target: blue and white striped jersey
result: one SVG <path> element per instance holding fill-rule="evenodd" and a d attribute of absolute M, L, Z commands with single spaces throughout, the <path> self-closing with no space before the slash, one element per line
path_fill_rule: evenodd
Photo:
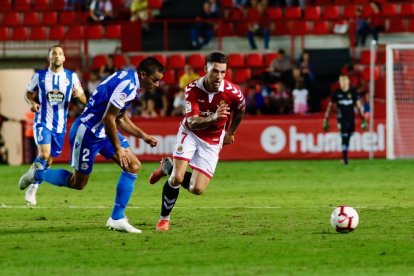
<path fill-rule="evenodd" d="M 127 71 L 118 71 L 114 73 L 106 79 L 100 84 L 98 86 L 91 96 L 85 108 L 80 117 L 83 124 L 94 133 L 96 137 L 101 138 L 107 137 L 102 120 L 105 112 L 110 103 L 112 104 L 123 112 L 127 110 L 130 104 L 138 95 L 137 90 L 141 89 L 137 74 L 135 70 L 129 70 Z"/>
<path fill-rule="evenodd" d="M 60 72 L 56 73 L 48 69 L 47 69 L 36 72 L 33 76 L 27 87 L 28 92 L 33 92 L 38 91 L 38 95 L 40 106 L 41 106 L 40 111 L 35 114 L 34 124 L 42 124 L 49 130 L 57 133 L 61 133 L 65 131 L 67 118 L 68 108 L 72 95 L 73 89 L 82 89 L 79 79 L 76 73 L 66 69 L 61 70 Z"/>

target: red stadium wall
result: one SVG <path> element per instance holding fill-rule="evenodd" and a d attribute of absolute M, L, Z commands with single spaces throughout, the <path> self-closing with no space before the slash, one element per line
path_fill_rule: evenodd
<path fill-rule="evenodd" d="M 236 134 L 235 144 L 224 147 L 220 155 L 220 160 L 264 160 L 287 159 L 320 159 L 339 158 L 341 154 L 341 146 L 335 119 L 331 118 L 331 132 L 322 131 L 322 118 L 318 116 L 284 116 L 282 117 L 245 117 Z M 157 137 L 159 144 L 156 148 L 151 148 L 140 140 L 133 137 L 128 137 L 131 148 L 141 161 L 159 161 L 163 156 L 170 155 L 175 141 L 175 136 L 180 120 L 179 118 L 164 118 L 159 120 L 137 119 L 133 120 L 138 126 L 148 133 Z M 371 147 L 374 146 L 375 157 L 385 157 L 385 119 L 376 119 L 373 135 L 358 128 L 351 140 L 350 158 L 367 158 Z M 62 156 L 56 159 L 57 162 L 68 162 L 70 158 L 70 148 L 68 142 L 66 141 Z M 102 157 L 98 156 L 96 161 L 105 161 Z"/>

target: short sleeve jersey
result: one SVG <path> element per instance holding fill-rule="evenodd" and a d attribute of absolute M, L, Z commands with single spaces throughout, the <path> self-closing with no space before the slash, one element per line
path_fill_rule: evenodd
<path fill-rule="evenodd" d="M 69 70 L 64 69 L 57 73 L 47 69 L 41 70 L 35 73 L 27 86 L 27 90 L 30 92 L 38 91 L 38 96 L 40 107 L 40 111 L 35 114 L 34 124 L 42 124 L 49 130 L 57 133 L 61 133 L 65 131 L 69 104 L 72 96 L 73 89 L 81 89 L 81 85 L 77 74 Z"/>
<path fill-rule="evenodd" d="M 354 120 L 355 118 L 355 114 L 354 107 L 359 97 L 355 89 L 351 87 L 350 87 L 348 91 L 343 91 L 339 89 L 334 92 L 331 97 L 331 101 L 337 105 L 337 115 L 338 121 L 342 122 L 343 121 Z"/>
<path fill-rule="evenodd" d="M 126 111 L 131 103 L 137 96 L 137 92 L 140 88 L 140 85 L 137 73 L 133 70 L 129 70 L 127 71 L 117 71 L 102 82 L 93 93 L 90 98 L 85 109 L 80 116 L 80 119 L 85 126 L 94 133 L 97 138 L 105 138 L 106 134 L 102 120 L 109 103 L 120 109 L 121 113 Z"/>
<path fill-rule="evenodd" d="M 230 112 L 232 113 L 245 107 L 245 99 L 239 87 L 226 80 L 223 80 L 219 88 L 219 92 L 211 93 L 206 91 L 203 85 L 205 76 L 191 83 L 185 88 L 186 108 L 186 113 L 183 123 L 188 129 L 187 118 L 196 115 L 202 117 L 207 117 L 215 113 L 218 107 L 219 106 L 227 104 L 230 108 Z M 225 131 L 226 123 L 229 121 L 225 119 L 221 119 L 205 129 L 199 129 L 191 130 L 194 134 L 204 141 L 210 144 L 219 144 L 221 135 Z"/>

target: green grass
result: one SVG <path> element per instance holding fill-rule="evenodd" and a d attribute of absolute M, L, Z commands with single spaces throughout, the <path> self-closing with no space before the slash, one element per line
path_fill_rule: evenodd
<path fill-rule="evenodd" d="M 144 232 L 139 235 L 127 234 L 107 230 L 104 225 L 111 212 L 116 183 L 120 169 L 112 164 L 97 164 L 85 191 L 76 191 L 43 184 L 38 191 L 38 205 L 34 208 L 27 207 L 17 186 L 18 178 L 29 167 L 0 167 L 0 275 L 414 275 L 414 161 L 352 160 L 349 166 L 341 166 L 337 160 L 320 161 L 220 162 L 215 175 L 205 194 L 197 197 L 182 189 L 175 209 L 172 214 L 171 231 L 160 234 L 153 230 L 159 215 L 162 183 L 152 186 L 147 183 L 147 176 L 158 164 L 145 162 L 127 212 L 130 222 Z M 351 234 L 338 234 L 330 227 L 329 218 L 334 206 L 347 204 L 356 208 L 360 216 L 360 225 Z M 56 164 L 55 168 L 68 166 Z"/>

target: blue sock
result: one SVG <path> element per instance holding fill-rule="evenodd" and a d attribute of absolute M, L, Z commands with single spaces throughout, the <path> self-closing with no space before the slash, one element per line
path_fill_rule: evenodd
<path fill-rule="evenodd" d="M 134 188 L 134 184 L 137 177 L 137 175 L 123 171 L 120 176 L 118 181 L 114 206 L 113 211 L 111 217 L 112 219 L 116 220 L 124 218 L 125 216 L 124 212 L 127 205 L 132 194 Z"/>
<path fill-rule="evenodd" d="M 45 168 L 47 163 L 47 160 L 44 160 L 38 157 L 36 157 L 33 163 L 37 163 L 35 162 L 42 164 L 43 168 Z"/>
<path fill-rule="evenodd" d="M 68 178 L 72 175 L 72 173 L 63 169 L 56 169 L 52 170 L 39 170 L 35 171 L 35 179 L 39 181 L 45 181 L 53 185 L 62 187 L 62 186 L 66 187 L 68 186 L 67 182 Z"/>

